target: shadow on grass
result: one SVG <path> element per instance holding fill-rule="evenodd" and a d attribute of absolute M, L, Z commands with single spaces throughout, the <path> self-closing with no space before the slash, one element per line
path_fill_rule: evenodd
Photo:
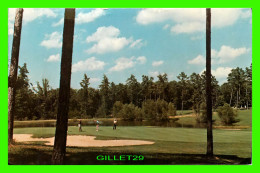
<path fill-rule="evenodd" d="M 203 154 L 182 154 L 160 153 L 153 153 L 115 152 L 110 152 L 100 149 L 97 151 L 86 151 L 85 149 L 77 148 L 69 148 L 67 151 L 65 160 L 64 164 L 67 165 L 236 165 L 251 164 L 251 158 L 240 158 L 236 156 L 232 155 L 215 155 L 214 157 L 210 158 Z M 51 163 L 52 147 L 48 146 L 43 146 L 39 143 L 38 145 L 24 144 L 19 144 L 19 143 L 9 147 L 9 156 L 8 161 L 10 165 L 50 165 Z M 98 155 L 106 156 L 106 157 L 110 156 L 110 160 L 97 160 Z M 131 155 L 131 159 L 119 160 L 120 155 Z M 133 155 L 139 156 L 141 155 L 145 158 L 142 160 L 133 160 Z M 116 160 L 113 159 L 115 156 Z"/>
<path fill-rule="evenodd" d="M 251 158 L 240 158 L 236 156 L 228 155 L 215 155 L 214 157 L 210 158 L 203 154 L 174 154 L 158 153 L 154 154 L 142 153 L 123 153 L 119 152 L 115 153 L 107 152 L 88 152 L 84 153 L 68 153 L 69 157 L 66 157 L 65 164 L 72 165 L 129 165 L 234 165 L 247 164 L 251 164 Z M 133 155 L 140 156 L 140 155 L 144 156 L 144 160 L 132 160 L 134 159 L 126 160 L 119 160 L 120 155 L 131 156 L 130 158 L 133 158 Z M 106 156 L 110 156 L 111 160 L 97 160 L 98 155 Z M 116 161 L 112 158 L 115 157 Z"/>

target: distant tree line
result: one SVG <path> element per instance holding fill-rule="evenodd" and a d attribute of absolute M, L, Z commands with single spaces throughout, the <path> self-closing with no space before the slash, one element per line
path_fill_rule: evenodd
<path fill-rule="evenodd" d="M 125 84 L 120 83 L 118 84 L 109 81 L 108 77 L 105 74 L 101 83 L 97 89 L 90 87 L 90 79 L 85 73 L 80 83 L 81 89 L 71 89 L 70 94 L 69 118 L 115 117 L 119 117 L 128 120 L 136 120 L 140 121 L 144 119 L 148 119 L 161 121 L 168 120 L 169 116 L 176 116 L 176 110 L 182 110 L 193 109 L 199 123 L 204 121 L 206 96 L 205 89 L 205 72 L 201 74 L 193 73 L 189 76 L 182 71 L 177 77 L 178 81 L 173 80 L 169 81 L 166 73 L 157 75 L 157 81 L 153 77 L 143 76 L 140 83 L 133 74 L 127 79 Z M 37 86 L 33 86 L 30 82 L 28 76 L 29 72 L 26 63 L 19 67 L 19 72 L 17 80 L 17 89 L 15 111 L 15 120 L 55 119 L 57 114 L 57 106 L 59 89 L 52 89 L 47 78 L 43 78 L 41 82 L 37 82 Z M 215 109 L 226 104 L 231 107 L 242 108 L 248 108 L 252 106 L 252 65 L 244 69 L 238 67 L 231 70 L 226 82 L 220 85 L 214 76 L 212 76 L 212 100 L 213 108 Z"/>

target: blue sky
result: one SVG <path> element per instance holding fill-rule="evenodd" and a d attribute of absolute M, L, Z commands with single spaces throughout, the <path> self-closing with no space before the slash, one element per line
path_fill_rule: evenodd
<path fill-rule="evenodd" d="M 169 80 L 177 80 L 176 76 L 183 71 L 189 75 L 193 72 L 200 73 L 205 69 L 205 9 L 173 9 L 158 9 L 76 9 L 76 19 L 74 35 L 74 42 L 71 85 L 72 88 L 80 88 L 80 83 L 85 72 L 90 79 L 90 86 L 97 88 L 99 86 L 104 74 L 108 76 L 110 82 L 123 83 L 133 73 L 140 82 L 143 75 L 153 76 L 157 80 L 157 74 L 167 73 Z M 41 82 L 42 78 L 47 78 L 52 88 L 59 87 L 61 53 L 64 9 L 29 9 L 25 8 L 24 12 L 20 51 L 19 64 L 27 63 L 30 82 L 35 85 L 37 81 Z M 226 77 L 232 68 L 239 67 L 244 68 L 249 66 L 252 61 L 252 15 L 250 9 L 238 9 L 234 8 L 230 9 L 212 9 L 212 74 L 215 75 L 220 84 L 226 81 Z M 13 26 L 15 14 L 15 9 L 9 9 L 8 24 L 8 30 L 9 42 L 8 55 L 10 60 L 13 34 Z"/>

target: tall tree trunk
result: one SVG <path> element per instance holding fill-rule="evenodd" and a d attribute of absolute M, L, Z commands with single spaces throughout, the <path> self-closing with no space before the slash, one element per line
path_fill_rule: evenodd
<path fill-rule="evenodd" d="M 239 91 L 237 89 L 237 100 L 236 107 L 238 110 L 238 95 Z"/>
<path fill-rule="evenodd" d="M 9 74 L 8 81 L 8 144 L 11 144 L 13 141 L 13 127 L 15 108 L 15 99 L 16 87 L 17 73 L 18 69 L 19 53 L 20 46 L 21 32 L 22 27 L 23 9 L 21 8 L 16 10 L 16 13 L 14 27 L 13 41 L 12 50 L 11 61 Z"/>
<path fill-rule="evenodd" d="M 206 10 L 206 92 L 207 98 L 206 96 L 207 110 L 207 155 L 209 156 L 213 156 L 213 142 L 212 123 L 212 99 L 211 76 L 211 10 L 212 9 L 208 8 Z"/>
<path fill-rule="evenodd" d="M 240 87 L 240 83 L 239 85 L 239 106 L 241 109 L 241 98 Z"/>
<path fill-rule="evenodd" d="M 74 23 L 75 23 L 75 9 L 65 9 L 65 11 L 63 37 L 62 55 L 61 62 L 60 83 L 59 96 L 58 109 L 56 127 L 54 146 L 52 157 L 52 164 L 63 164 L 63 162 L 66 152 L 67 129 L 68 121 L 68 116 L 69 102 L 70 92 L 71 70 L 72 59 L 73 47 Z"/>
<path fill-rule="evenodd" d="M 232 87 L 231 91 L 230 104 L 231 107 L 232 97 L 233 93 L 233 89 Z"/>
<path fill-rule="evenodd" d="M 184 94 L 183 93 L 183 89 L 182 91 L 182 104 L 181 111 L 182 109 L 181 113 L 183 116 L 183 103 L 184 105 L 183 100 Z"/>
<path fill-rule="evenodd" d="M 248 99 L 249 101 L 248 97 L 248 93 L 247 84 L 246 85 L 246 97 L 247 103 L 246 102 L 247 106 L 246 104 L 247 107 L 247 111 L 248 109 Z"/>

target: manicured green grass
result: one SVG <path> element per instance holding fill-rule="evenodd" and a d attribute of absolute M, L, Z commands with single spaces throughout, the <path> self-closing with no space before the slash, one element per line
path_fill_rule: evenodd
<path fill-rule="evenodd" d="M 248 109 L 250 110 L 238 110 L 238 116 L 235 118 L 241 120 L 238 122 L 233 124 L 233 126 L 245 126 L 252 127 L 252 109 Z M 196 121 L 195 117 L 180 117 L 178 121 L 176 121 L 184 126 L 192 126 L 196 125 Z M 215 120 L 213 125 L 216 126 L 222 126 L 222 124 L 218 115 L 215 111 L 213 114 L 213 115 L 212 119 Z"/>
<path fill-rule="evenodd" d="M 150 127 L 136 126 L 124 127 L 120 127 L 116 130 L 112 130 L 112 127 L 105 126 L 101 126 L 99 132 L 95 131 L 95 126 L 83 126 L 83 132 L 78 132 L 78 128 L 73 126 L 74 127 L 69 127 L 68 135 L 90 135 L 97 136 L 97 139 L 135 139 L 144 140 L 155 141 L 154 145 L 119 147 L 102 147 L 106 150 L 110 151 L 124 151 L 126 150 L 138 152 L 157 153 L 175 153 L 198 154 L 204 154 L 206 151 L 206 129 L 194 128 L 170 128 Z M 251 131 L 247 130 L 227 130 L 215 129 L 213 131 L 215 150 L 215 154 L 236 155 L 243 157 L 251 157 Z M 55 128 L 20 128 L 18 129 L 14 129 L 14 134 L 33 134 L 33 137 L 49 137 L 54 136 Z"/>
<path fill-rule="evenodd" d="M 52 119 L 53 120 L 38 120 L 20 121 L 14 121 L 14 126 L 15 128 L 26 127 L 55 127 L 56 125 L 56 120 Z M 81 119 L 81 123 L 84 125 L 85 124 L 95 124 L 95 120 L 97 119 Z M 69 126 L 71 126 L 75 125 L 75 126 L 79 123 L 79 119 L 69 119 L 68 122 Z M 107 122 L 111 124 L 113 124 L 113 118 L 98 118 L 99 121 L 103 121 Z"/>
<path fill-rule="evenodd" d="M 244 162 L 243 158 L 251 158 L 252 150 L 251 128 L 252 124 L 252 110 L 239 110 L 237 118 L 241 121 L 234 124 L 235 129 L 213 129 L 214 145 L 214 154 L 219 157 L 210 161 L 203 157 L 206 152 L 206 128 L 179 128 L 159 127 L 137 126 L 118 126 L 118 130 L 112 130 L 112 126 L 100 126 L 100 130 L 97 132 L 94 125 L 90 126 L 82 126 L 83 132 L 78 132 L 77 121 L 70 120 L 73 125 L 68 127 L 68 135 L 87 135 L 96 136 L 96 140 L 133 139 L 154 141 L 154 145 L 127 146 L 113 147 L 90 147 L 86 148 L 74 147 L 67 147 L 67 151 L 66 164 L 131 164 L 133 163 L 117 162 L 96 162 L 95 157 L 100 154 L 111 154 L 113 153 L 120 154 L 124 153 L 141 154 L 145 156 L 147 162 L 137 163 L 138 164 L 211 164 L 237 164 Z M 43 145 L 43 142 L 29 142 L 27 143 L 17 143 L 11 147 L 9 145 L 9 162 L 15 164 L 50 164 L 50 160 L 53 147 Z M 33 134 L 33 137 L 53 137 L 55 133 L 55 127 L 45 127 L 42 124 L 55 122 L 55 120 L 45 120 L 41 121 L 34 121 L 18 122 L 23 128 L 14 128 L 14 134 Z M 182 124 L 186 127 L 189 126 L 193 127 L 196 123 L 195 117 L 180 117 L 178 123 Z M 221 126 L 220 118 L 214 112 L 213 117 L 215 120 L 214 126 Z M 35 126 L 35 123 L 40 123 L 39 127 L 25 127 L 29 125 Z M 250 163 L 250 159 L 246 159 L 246 163 Z M 191 113 L 191 111 L 186 111 L 185 114 Z M 86 120 L 86 122 L 94 120 Z M 236 156 L 241 157 L 236 159 Z M 247 128 L 240 128 L 243 126 Z"/>
<path fill-rule="evenodd" d="M 172 165 L 191 164 L 236 164 L 251 164 L 251 158 L 239 158 L 235 156 L 229 155 L 215 155 L 215 157 L 211 158 L 206 157 L 205 154 L 186 154 L 175 152 L 175 154 L 171 154 L 170 151 L 167 153 L 161 153 L 161 150 L 155 150 L 151 152 L 146 152 L 146 148 L 141 146 L 137 146 L 136 148 L 126 147 L 115 147 L 89 148 L 67 147 L 66 152 L 66 156 L 63 164 L 72 165 L 120 165 L 125 164 L 136 165 L 153 165 L 168 164 Z M 28 144 L 16 143 L 15 145 L 9 146 L 8 160 L 9 164 L 22 165 L 46 165 L 51 164 L 51 160 L 53 147 L 51 146 L 45 146 L 35 143 Z M 142 155 L 145 159 L 141 161 L 99 161 L 96 159 L 98 155 L 117 155 L 115 156 L 124 155 Z M 194 146 L 194 144 L 190 143 L 190 148 L 197 147 L 206 147 L 198 144 Z M 159 143 L 157 147 L 161 146 Z M 175 146 L 179 148 L 179 145 Z M 183 151 L 181 149 L 177 151 Z"/>
<path fill-rule="evenodd" d="M 183 115 L 192 114 L 193 112 L 193 110 L 182 110 L 184 111 L 180 110 L 177 110 L 176 113 L 178 115 Z"/>

